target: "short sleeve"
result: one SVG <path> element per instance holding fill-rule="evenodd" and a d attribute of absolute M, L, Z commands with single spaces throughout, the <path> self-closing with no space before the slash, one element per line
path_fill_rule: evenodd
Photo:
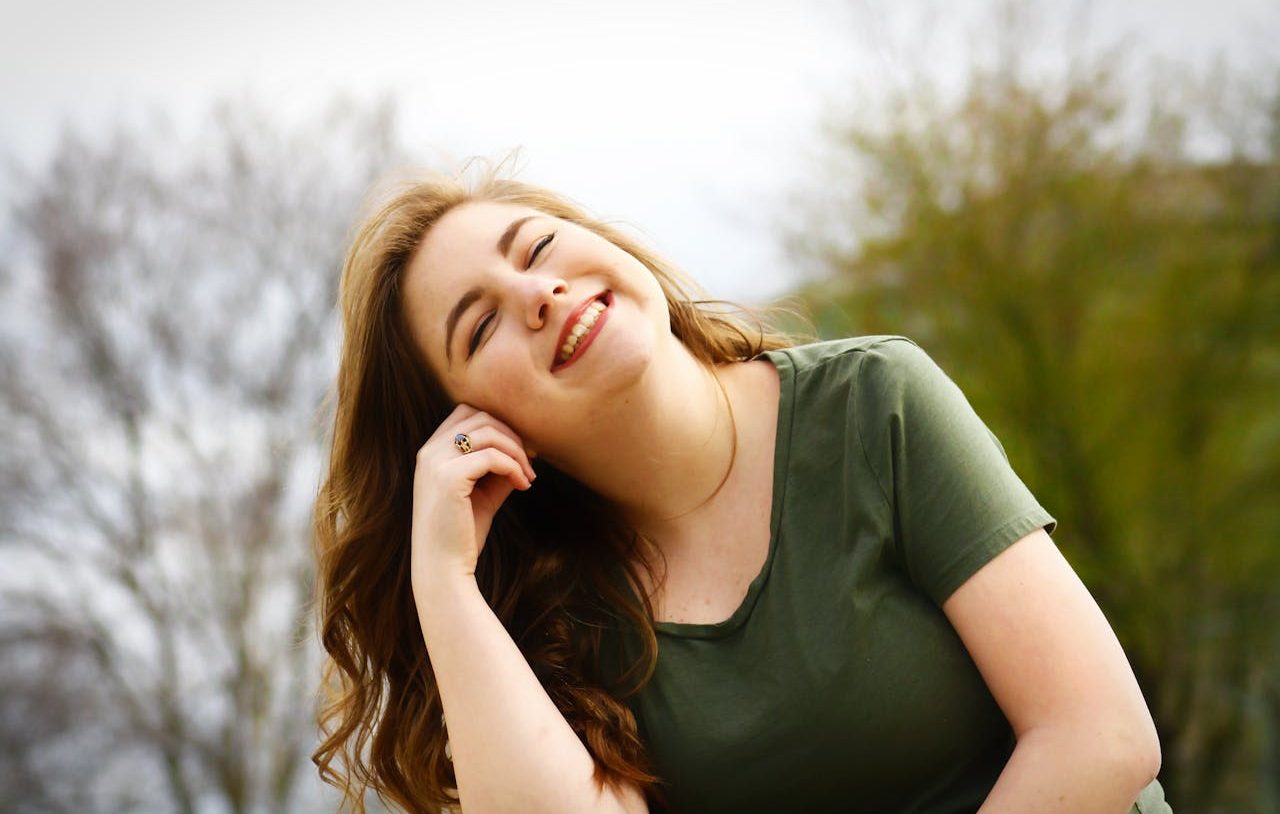
<path fill-rule="evenodd" d="M 865 456 L 893 516 L 894 550 L 912 582 L 940 606 L 961 584 L 1004 549 L 1039 527 L 1053 532 L 1057 521 L 1041 506 L 1011 466 L 998 439 L 979 418 L 960 389 L 922 349 L 909 339 L 895 336 L 863 350 L 854 396 L 857 434 Z"/>

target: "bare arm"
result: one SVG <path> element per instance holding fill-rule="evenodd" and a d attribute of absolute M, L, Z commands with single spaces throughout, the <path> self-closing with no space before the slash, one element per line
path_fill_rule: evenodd
<path fill-rule="evenodd" d="M 1014 730 L 1018 741 L 1012 756 L 980 810 L 980 814 L 1033 811 L 1060 814 L 1125 814 L 1141 790 L 1156 776 L 1160 762 L 1159 744 L 1153 723 L 1127 659 L 1101 610 L 1042 528 L 1013 544 L 970 578 L 942 605 Z"/>
<path fill-rule="evenodd" d="M 413 591 L 422 631 L 442 700 L 459 795 L 466 814 L 573 812 L 608 814 L 640 814 L 648 809 L 636 787 L 599 789 L 593 778 L 594 760 L 540 684 L 527 661 L 481 594 L 475 579 L 475 565 L 496 511 L 514 488 L 530 489 L 533 470 L 517 435 L 496 419 L 462 404 L 419 451 L 414 486 L 413 551 Z M 476 450 L 464 455 L 452 446 L 457 432 L 468 433 Z"/>
<path fill-rule="evenodd" d="M 620 797 L 607 788 L 599 793 L 593 778 L 594 760 L 546 693 L 515 644 L 481 595 L 474 580 L 454 579 L 427 585 L 419 602 L 419 616 L 443 702 L 455 772 L 466 814 L 497 812 L 646 812 L 647 806 L 633 786 Z"/>

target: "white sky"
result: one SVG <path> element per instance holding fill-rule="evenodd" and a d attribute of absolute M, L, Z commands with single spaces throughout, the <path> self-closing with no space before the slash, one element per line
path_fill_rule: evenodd
<path fill-rule="evenodd" d="M 360 3 L 145 0 L 0 2 L 0 153 L 25 166 L 39 166 L 64 122 L 86 131 L 158 109 L 191 123 L 217 98 L 249 95 L 289 115 L 304 115 L 340 91 L 359 98 L 391 94 L 399 100 L 405 140 L 429 161 L 523 149 L 525 179 L 560 189 L 603 214 L 631 221 L 717 295 L 753 302 L 781 292 L 793 281 L 773 227 L 788 191 L 807 173 L 821 106 L 857 87 L 871 94 L 892 86 L 908 65 L 924 63 L 943 75 L 959 70 L 967 49 L 983 46 L 979 0 L 942 2 L 650 0 L 635 2 L 525 0 L 431 1 L 375 0 Z M 1087 31 L 1047 0 L 1036 7 L 1059 20 L 1049 27 L 1058 41 L 1107 41 L 1128 33 L 1143 53 L 1203 62 L 1216 54 L 1277 69 L 1280 5 L 1273 0 L 1133 0 L 1091 6 Z"/>

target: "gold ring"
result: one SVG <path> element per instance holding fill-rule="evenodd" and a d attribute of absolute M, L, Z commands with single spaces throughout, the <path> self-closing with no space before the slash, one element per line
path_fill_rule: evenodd
<path fill-rule="evenodd" d="M 459 433 L 454 436 L 453 442 L 454 446 L 464 455 L 473 451 L 472 443 L 468 435 L 463 433 Z"/>

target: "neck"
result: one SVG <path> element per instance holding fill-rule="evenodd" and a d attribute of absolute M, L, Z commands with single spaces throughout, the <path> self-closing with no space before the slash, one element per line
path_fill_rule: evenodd
<path fill-rule="evenodd" d="M 635 389 L 612 406 L 609 420 L 597 422 L 582 434 L 569 459 L 551 461 L 614 504 L 641 535 L 659 545 L 677 538 L 712 505 L 731 475 L 736 458 L 737 432 L 732 403 L 715 370 L 695 359 L 682 344 L 673 340 L 665 355 L 655 360 Z"/>

